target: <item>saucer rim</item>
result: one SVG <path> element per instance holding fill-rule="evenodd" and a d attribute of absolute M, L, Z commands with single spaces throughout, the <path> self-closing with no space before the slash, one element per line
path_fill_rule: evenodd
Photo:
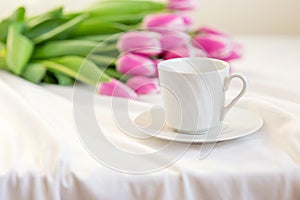
<path fill-rule="evenodd" d="M 239 107 L 233 107 L 230 112 L 233 112 L 239 110 L 246 113 L 250 114 L 255 115 L 257 122 L 257 123 L 254 128 L 254 126 L 242 131 L 235 130 L 238 132 L 234 134 L 236 135 L 230 136 L 226 136 L 226 133 L 231 133 L 229 132 L 223 132 L 219 134 L 217 138 L 215 138 L 212 140 L 205 138 L 202 137 L 206 135 L 206 132 L 199 134 L 184 133 L 172 131 L 162 131 L 162 133 L 164 132 L 166 133 L 165 134 L 151 134 L 149 133 L 149 129 L 143 128 L 141 131 L 149 136 L 156 138 L 173 142 L 186 143 L 212 143 L 225 141 L 232 140 L 244 137 L 257 132 L 257 131 L 261 129 L 264 124 L 264 121 L 261 115 L 260 115 L 256 112 L 245 108 Z M 136 122 L 137 118 L 148 113 L 149 113 L 149 109 L 143 112 L 142 112 L 135 117 L 134 122 L 138 127 L 140 125 Z M 167 132 L 168 134 L 173 133 L 171 132 L 178 134 L 180 134 L 179 135 L 175 137 L 171 137 L 167 135 L 165 135 Z M 188 138 L 182 138 L 183 136 L 187 137 L 188 135 Z M 145 131 L 142 130 L 144 129 Z M 182 137 L 179 136 L 181 135 Z"/>

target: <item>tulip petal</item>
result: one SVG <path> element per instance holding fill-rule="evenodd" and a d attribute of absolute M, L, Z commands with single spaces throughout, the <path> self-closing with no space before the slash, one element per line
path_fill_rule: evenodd
<path fill-rule="evenodd" d="M 204 26 L 204 27 L 199 28 L 197 32 L 199 33 L 206 34 L 218 35 L 222 36 L 229 37 L 229 34 L 225 32 L 212 28 Z"/>
<path fill-rule="evenodd" d="M 98 87 L 98 90 L 99 94 L 110 96 L 120 97 L 127 98 L 133 98 L 133 99 L 137 98 L 137 96 L 135 92 L 133 90 L 123 83 L 115 79 L 111 79 L 110 82 L 101 82 Z"/>
<path fill-rule="evenodd" d="M 132 89 L 138 94 L 156 94 L 160 92 L 160 91 L 157 78 L 150 78 L 142 76 L 133 76 L 135 77 L 131 77 L 127 82 L 127 85 Z"/>
<path fill-rule="evenodd" d="M 164 58 L 166 60 L 175 58 L 188 57 L 189 57 L 189 52 L 187 48 L 185 47 L 178 47 L 180 48 L 172 49 L 170 50 L 165 53 Z"/>
<path fill-rule="evenodd" d="M 209 54 L 210 54 L 217 51 L 221 51 L 226 48 L 227 48 L 230 43 L 230 40 L 226 37 L 224 37 L 216 35 L 204 34 L 206 35 L 200 35 L 195 37 L 194 40 L 194 44 L 197 48 L 201 48 L 204 50 Z"/>
<path fill-rule="evenodd" d="M 242 57 L 241 56 L 241 45 L 234 43 L 231 39 L 228 34 L 211 28 L 206 27 L 202 27 L 197 31 L 198 35 L 194 38 L 193 44 L 194 46 L 207 52 L 208 56 L 213 58 L 220 59 L 226 61 L 228 61 Z"/>
<path fill-rule="evenodd" d="M 162 50 L 167 50 L 174 49 L 178 48 L 182 46 L 186 46 L 189 42 L 190 38 L 189 36 L 183 33 L 179 32 L 170 32 L 168 33 L 163 33 L 161 39 L 160 39 Z"/>
<path fill-rule="evenodd" d="M 221 60 L 228 61 L 229 61 L 241 58 L 242 56 L 242 46 L 239 44 L 234 44 L 233 47 L 232 52 L 231 50 L 230 54 L 226 57 Z"/>
<path fill-rule="evenodd" d="M 188 57 L 207 57 L 207 54 L 201 49 L 199 49 L 193 46 L 191 46 L 187 45 L 189 46 L 184 46 L 170 50 L 165 53 L 164 58 L 166 60 L 175 58 Z"/>
<path fill-rule="evenodd" d="M 181 15 L 181 17 L 182 17 L 184 22 L 186 26 L 191 27 L 193 24 L 192 18 L 186 15 Z"/>
<path fill-rule="evenodd" d="M 151 56 L 152 55 L 157 55 L 162 52 L 161 51 L 161 47 L 160 40 L 161 36 L 159 33 L 147 31 L 131 31 L 133 32 L 128 32 L 123 34 L 118 41 L 117 46 L 120 51 L 123 52 L 130 53 L 128 52 L 142 54 Z"/>
<path fill-rule="evenodd" d="M 149 58 L 142 55 L 139 55 L 130 53 L 122 56 L 118 59 L 116 69 L 121 73 L 125 75 L 137 75 L 150 76 L 154 76 L 156 73 L 155 65 L 153 61 Z"/>
<path fill-rule="evenodd" d="M 172 10 L 191 10 L 195 9 L 195 8 L 197 4 L 197 0 L 169 0 L 169 3 L 168 8 Z"/>
<path fill-rule="evenodd" d="M 172 13 L 168 13 L 166 14 L 154 14 L 146 16 L 143 21 L 142 26 L 143 27 L 146 29 L 153 31 L 159 32 L 178 31 L 185 32 L 188 28 L 187 24 L 186 19 L 179 14 Z"/>

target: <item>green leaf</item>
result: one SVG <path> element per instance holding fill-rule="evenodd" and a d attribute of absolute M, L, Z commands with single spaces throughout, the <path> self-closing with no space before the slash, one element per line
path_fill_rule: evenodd
<path fill-rule="evenodd" d="M 26 12 L 25 8 L 21 6 L 20 8 L 19 6 L 13 14 L 13 18 L 12 16 L 13 22 L 23 22 L 25 18 L 25 14 Z"/>
<path fill-rule="evenodd" d="M 123 82 L 125 82 L 131 77 L 122 74 L 117 71 L 115 70 L 117 69 L 110 68 L 106 68 L 105 71 L 105 73 L 111 77 L 112 77 L 119 80 Z"/>
<path fill-rule="evenodd" d="M 36 48 L 32 57 L 35 59 L 39 59 L 57 57 L 72 55 L 82 56 L 85 57 L 89 55 L 91 53 L 96 54 L 94 53 L 101 54 L 109 54 L 113 53 L 114 57 L 119 55 L 119 53 L 117 49 L 116 44 L 112 44 L 100 43 L 91 41 L 77 40 L 59 40 L 55 41 L 51 41 L 44 44 L 43 45 Z"/>
<path fill-rule="evenodd" d="M 6 55 L 6 44 L 0 41 L 0 57 L 5 57 Z"/>
<path fill-rule="evenodd" d="M 41 14 L 37 16 L 35 16 L 27 20 L 26 21 L 26 28 L 29 29 L 30 29 L 46 21 L 53 19 L 57 19 L 62 17 L 63 7 L 61 6 L 56 8 L 55 8 L 45 13 Z"/>
<path fill-rule="evenodd" d="M 57 27 L 58 27 L 66 22 L 66 20 L 64 19 L 50 19 L 46 21 L 45 21 L 30 29 L 25 30 L 24 33 L 28 38 L 33 39 L 45 34 L 46 34 Z"/>
<path fill-rule="evenodd" d="M 115 51 L 118 51 L 116 44 L 110 44 L 102 43 L 98 43 L 98 45 L 93 49 L 93 53 L 98 53 L 98 54 Z"/>
<path fill-rule="evenodd" d="M 98 21 L 110 23 L 118 23 L 128 25 L 134 25 L 139 23 L 142 22 L 143 18 L 150 13 L 143 14 L 145 13 L 139 13 L 137 14 L 129 14 L 117 15 L 99 16 L 90 16 L 87 20 L 92 22 L 94 21 Z"/>
<path fill-rule="evenodd" d="M 122 24 L 118 23 L 106 22 L 94 20 L 87 20 L 83 22 L 72 32 L 71 36 L 75 37 L 82 36 L 90 35 L 105 34 L 109 34 L 122 32 L 130 30 L 132 27 Z"/>
<path fill-rule="evenodd" d="M 45 65 L 49 71 L 54 72 L 54 73 L 59 72 L 66 75 L 83 82 L 88 84 L 95 85 L 100 81 L 106 82 L 110 80 L 110 77 L 104 73 L 91 61 L 87 59 L 77 56 L 64 56 L 66 57 L 55 58 L 47 60 L 36 61 Z"/>
<path fill-rule="evenodd" d="M 83 15 L 80 15 L 55 28 L 33 39 L 33 42 L 36 44 L 43 42 L 50 39 L 54 39 L 54 38 L 59 36 L 63 34 L 67 34 L 73 30 L 76 27 L 83 21 L 87 18 L 87 15 L 85 14 L 81 14 Z"/>
<path fill-rule="evenodd" d="M 1 52 L 4 48 L 5 50 L 5 43 L 0 41 L 0 50 Z"/>
<path fill-rule="evenodd" d="M 7 70 L 6 59 L 5 60 L 6 55 L 6 51 L 5 44 L 1 42 L 0 43 L 0 69 L 2 69 Z"/>
<path fill-rule="evenodd" d="M 0 22 L 0 41 L 5 41 L 7 37 L 8 29 L 11 23 L 18 22 L 22 22 L 24 20 L 25 16 L 25 8 L 23 7 L 19 7 L 14 11 L 12 15 L 6 18 Z"/>
<path fill-rule="evenodd" d="M 6 61 L 4 57 L 0 57 L 0 69 L 2 69 L 7 70 Z"/>
<path fill-rule="evenodd" d="M 92 16 L 117 16 L 131 14 L 147 13 L 151 13 L 165 10 L 167 4 L 162 2 L 149 1 L 145 0 L 142 1 L 138 0 L 107 0 L 103 1 L 100 1 L 93 4 L 91 6 L 86 12 L 90 14 Z"/>
<path fill-rule="evenodd" d="M 26 69 L 22 75 L 25 79 L 34 83 L 40 83 L 46 75 L 47 69 L 44 64 L 38 63 L 30 63 L 26 68 Z"/>
<path fill-rule="evenodd" d="M 89 59 L 94 62 L 97 66 L 101 68 L 105 68 L 110 65 L 114 63 L 116 59 L 115 57 L 110 57 L 101 55 L 93 54 L 91 55 L 89 55 L 88 59 Z"/>
<path fill-rule="evenodd" d="M 7 41 L 7 55 L 6 59 L 8 68 L 14 73 L 18 75 L 22 74 L 31 56 L 34 49 L 34 44 L 26 37 L 19 32 L 21 32 L 22 24 L 18 23 L 14 23 L 9 26 Z"/>
<path fill-rule="evenodd" d="M 108 40 L 114 43 L 118 40 L 119 37 L 116 37 L 116 34 L 97 34 L 95 35 L 90 35 L 75 37 L 72 39 L 77 40 L 83 40 L 90 41 L 101 42 L 107 40 Z"/>
<path fill-rule="evenodd" d="M 74 79 L 68 76 L 58 72 L 54 73 L 54 75 L 57 80 L 59 85 L 72 85 L 74 83 Z"/>
<path fill-rule="evenodd" d="M 41 46 L 36 48 L 33 57 L 38 59 L 45 58 L 58 57 L 70 55 L 87 56 L 98 44 L 98 42 L 85 41 L 81 40 L 59 40 L 57 41 L 51 41 L 46 43 Z"/>

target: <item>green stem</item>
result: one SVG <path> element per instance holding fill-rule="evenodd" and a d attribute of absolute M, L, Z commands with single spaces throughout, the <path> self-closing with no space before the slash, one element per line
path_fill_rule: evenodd
<path fill-rule="evenodd" d="M 114 69 L 112 68 L 106 68 L 105 73 L 109 75 L 109 76 L 119 80 L 123 82 L 126 82 L 129 78 L 129 77 L 120 73 Z"/>
<path fill-rule="evenodd" d="M 116 34 L 98 34 L 94 35 L 90 35 L 84 36 L 75 37 L 72 39 L 77 40 L 83 40 L 92 41 L 101 42 L 106 40 L 113 41 L 117 41 L 118 39 L 118 37 L 116 37 Z"/>
<path fill-rule="evenodd" d="M 103 45 L 101 44 L 97 46 L 93 49 L 93 53 L 102 53 L 106 52 L 113 51 L 117 50 L 116 44 Z"/>
<path fill-rule="evenodd" d="M 7 66 L 6 65 L 6 61 L 4 57 L 0 57 L 0 69 L 7 70 L 8 70 Z"/>
<path fill-rule="evenodd" d="M 100 80 L 98 79 L 99 78 L 94 76 L 98 74 L 87 74 L 89 75 L 83 74 L 87 72 L 80 73 L 80 70 L 75 70 L 68 67 L 59 63 L 57 63 L 53 61 L 45 60 L 39 61 L 39 63 L 41 63 L 45 65 L 49 71 L 56 73 L 57 72 L 64 74 L 79 80 L 83 82 L 91 85 L 95 85 L 98 84 L 99 80 L 101 82 L 107 82 L 111 79 L 108 75 L 103 72 L 101 74 Z"/>
<path fill-rule="evenodd" d="M 57 27 L 46 33 L 41 35 L 40 36 L 33 39 L 33 42 L 36 44 L 40 43 L 55 37 L 56 36 L 63 33 L 64 32 L 66 32 L 76 27 L 77 26 L 87 18 L 87 16 L 86 14 L 82 14 Z"/>
<path fill-rule="evenodd" d="M 89 55 L 88 58 L 89 59 L 92 61 L 98 66 L 103 68 L 103 66 L 105 67 L 110 65 L 115 64 L 115 60 L 117 60 L 113 57 L 110 57 L 101 55 L 93 54 L 94 55 Z"/>

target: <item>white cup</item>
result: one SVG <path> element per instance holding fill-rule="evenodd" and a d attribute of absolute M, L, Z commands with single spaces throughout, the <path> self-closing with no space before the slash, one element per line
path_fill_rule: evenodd
<path fill-rule="evenodd" d="M 183 133 L 202 133 L 208 130 L 221 127 L 226 114 L 241 97 L 246 91 L 247 83 L 245 77 L 239 74 L 235 74 L 229 75 L 229 63 L 217 59 L 192 57 L 190 58 L 180 58 L 172 59 L 160 62 L 158 66 L 160 84 L 164 109 L 166 116 L 166 122 L 168 126 L 177 130 Z M 225 93 L 228 89 L 230 83 L 233 78 L 239 78 L 243 84 L 241 91 L 239 93 L 229 104 L 225 105 Z"/>

